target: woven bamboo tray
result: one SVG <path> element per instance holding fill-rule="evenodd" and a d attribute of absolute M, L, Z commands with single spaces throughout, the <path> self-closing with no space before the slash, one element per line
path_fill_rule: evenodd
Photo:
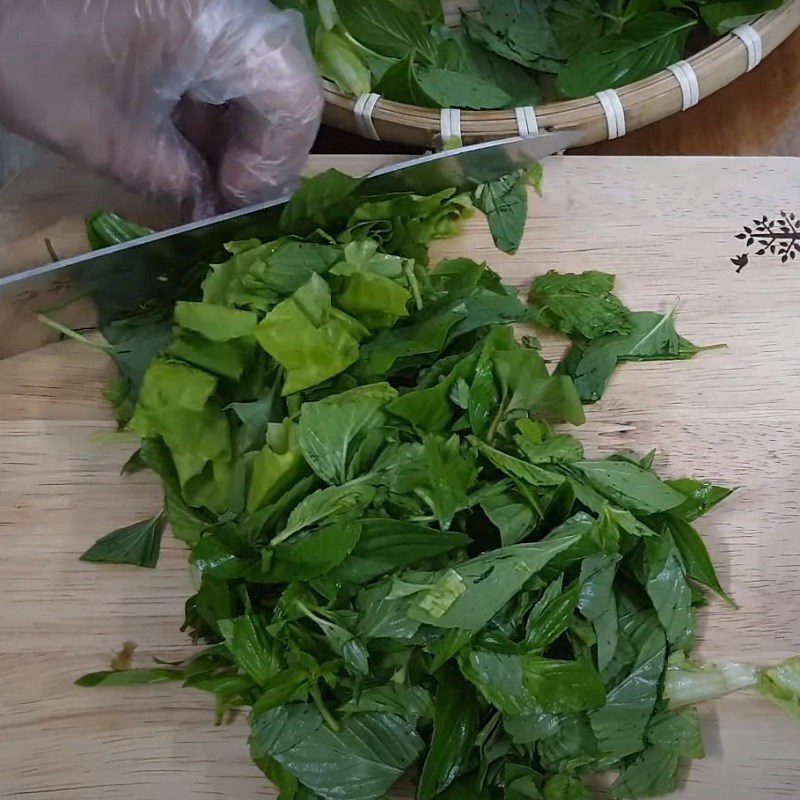
<path fill-rule="evenodd" d="M 325 122 L 337 128 L 372 138 L 426 148 L 440 146 L 443 132 L 450 136 L 452 118 L 447 109 L 443 111 L 395 102 L 380 98 L 373 107 L 367 124 L 355 111 L 357 99 L 343 93 L 331 82 L 325 81 Z M 784 41 L 800 24 L 800 0 L 789 0 L 784 6 L 759 18 L 752 25 L 760 40 L 760 53 L 752 53 L 743 40 L 733 33 L 720 38 L 708 47 L 686 59 L 696 75 L 699 94 L 693 103 L 715 92 L 753 68 Z M 689 104 L 677 76 L 668 69 L 617 90 L 623 113 L 625 131 L 634 130 L 681 111 Z M 539 130 L 577 129 L 581 135 L 578 145 L 586 145 L 621 135 L 609 119 L 598 96 L 551 103 L 534 108 Z M 456 128 L 465 144 L 536 132 L 522 130 L 514 109 L 504 110 L 458 112 Z M 467 8 L 470 4 L 445 0 L 443 4 L 448 20 L 454 21 L 458 7 Z"/>

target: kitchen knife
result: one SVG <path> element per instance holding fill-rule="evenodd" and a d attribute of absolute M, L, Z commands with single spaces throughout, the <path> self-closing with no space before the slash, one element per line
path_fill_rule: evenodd
<path fill-rule="evenodd" d="M 219 253 L 222 244 L 231 240 L 256 237 L 266 239 L 278 237 L 280 216 L 289 196 L 275 200 L 147 235 L 134 240 L 30 269 L 0 278 L 0 358 L 41 344 L 41 336 L 30 336 L 32 327 L 41 327 L 36 314 L 87 296 L 102 296 L 103 315 L 108 319 L 137 309 L 149 299 L 161 295 L 167 275 L 174 275 L 194 267 Z M 451 187 L 465 191 L 531 164 L 575 144 L 578 134 L 573 130 L 524 138 L 518 137 L 438 152 L 376 170 L 361 180 L 356 190 L 356 195 L 365 197 L 405 191 L 428 195 Z"/>

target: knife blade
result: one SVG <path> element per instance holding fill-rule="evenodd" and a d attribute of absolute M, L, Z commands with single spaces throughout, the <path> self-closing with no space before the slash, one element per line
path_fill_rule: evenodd
<path fill-rule="evenodd" d="M 280 214 L 290 198 L 285 197 L 150 234 L 137 239 L 26 270 L 0 278 L 0 358 L 40 345 L 43 337 L 31 335 L 32 329 L 42 327 L 35 314 L 92 295 L 102 294 L 105 313 L 109 318 L 134 310 L 158 293 L 163 285 L 165 274 L 194 267 L 215 255 L 225 241 L 255 237 L 266 239 L 278 237 Z M 366 197 L 396 192 L 412 191 L 419 194 L 430 194 L 452 187 L 462 191 L 496 179 L 573 145 L 580 136 L 574 131 L 564 131 L 532 137 L 516 137 L 433 153 L 376 170 L 361 180 L 356 190 L 358 196 Z"/>

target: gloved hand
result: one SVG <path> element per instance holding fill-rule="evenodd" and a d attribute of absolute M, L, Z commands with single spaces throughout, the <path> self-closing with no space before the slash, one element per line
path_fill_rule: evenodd
<path fill-rule="evenodd" d="M 0 0 L 0 121 L 7 128 L 101 172 L 112 175 L 129 187 L 181 203 L 186 216 L 203 217 L 222 207 L 248 204 L 280 195 L 296 182 L 317 131 L 322 109 L 321 89 L 299 13 L 277 10 L 265 0 Z"/>

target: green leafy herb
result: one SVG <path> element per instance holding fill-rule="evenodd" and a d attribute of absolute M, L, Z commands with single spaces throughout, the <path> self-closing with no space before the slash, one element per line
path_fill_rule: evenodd
<path fill-rule="evenodd" d="M 665 712 L 654 716 L 649 724 L 646 735 L 648 742 L 685 758 L 703 758 L 705 753 L 702 741 L 698 714 L 696 709 L 686 709 L 679 712 Z"/>
<path fill-rule="evenodd" d="M 678 334 L 674 326 L 674 310 L 665 316 L 652 312 L 630 312 L 631 330 L 629 334 L 608 334 L 588 342 L 582 338 L 577 339 L 565 356 L 558 371 L 572 377 L 582 402 L 595 402 L 601 397 L 612 374 L 619 363 L 627 361 L 680 360 L 691 358 L 705 348 L 699 348 Z"/>
<path fill-rule="evenodd" d="M 300 421 L 300 445 L 304 457 L 321 479 L 330 484 L 342 484 L 356 477 L 371 466 L 383 439 L 379 429 L 386 419 L 383 409 L 398 394 L 389 384 L 376 384 L 356 388 L 314 403 L 307 403 L 302 407 Z M 376 431 L 381 438 L 375 436 Z"/>
<path fill-rule="evenodd" d="M 677 775 L 678 755 L 655 745 L 651 745 L 644 750 L 624 769 L 611 788 L 612 798 L 651 797 L 674 792 L 677 786 Z"/>
<path fill-rule="evenodd" d="M 478 630 L 517 593 L 523 584 L 546 565 L 550 559 L 567 548 L 578 540 L 578 534 L 571 534 L 536 544 L 520 544 L 496 550 L 466 562 L 453 570 L 463 589 L 442 615 L 431 614 L 418 600 L 413 610 L 413 616 L 423 622 L 441 627 Z M 425 594 L 425 598 L 433 596 L 441 590 L 434 584 Z"/>
<path fill-rule="evenodd" d="M 157 565 L 164 526 L 163 514 L 116 530 L 101 538 L 80 557 L 82 561 L 127 564 L 153 568 Z"/>
<path fill-rule="evenodd" d="M 579 274 L 562 274 L 551 271 L 533 280 L 530 292 L 530 303 L 535 312 L 535 323 L 568 334 L 576 334 L 590 340 L 612 333 L 629 333 L 631 329 L 630 313 L 612 292 L 615 277 L 606 273 L 591 271 Z"/>
<path fill-rule="evenodd" d="M 434 39 L 417 16 L 407 12 L 393 4 L 378 7 L 367 0 L 346 0 L 337 4 L 337 9 L 343 27 L 354 40 L 363 44 L 380 55 L 387 57 L 402 58 L 411 50 L 433 64 L 437 59 L 436 44 Z"/>
<path fill-rule="evenodd" d="M 559 0 L 543 3 L 532 0 L 479 0 L 478 9 L 461 10 L 460 30 L 445 26 L 440 4 L 410 0 L 394 0 L 378 7 L 366 0 L 279 0 L 278 5 L 302 12 L 320 71 L 343 92 L 358 96 L 373 90 L 389 100 L 436 108 L 496 109 L 538 104 L 544 98 L 581 97 L 628 84 L 654 74 L 693 51 L 694 45 L 687 37 L 697 24 L 717 37 L 781 5 L 781 0 L 724 0 L 715 3 L 642 0 L 610 6 L 594 0 Z M 501 223 L 496 241 L 503 250 L 514 244 Z M 510 177 L 508 186 L 496 189 L 499 197 L 515 182 Z"/>
<path fill-rule="evenodd" d="M 422 747 L 422 741 L 408 722 L 394 715 L 374 713 L 349 714 L 333 729 L 324 723 L 323 718 L 312 704 L 288 704 L 256 716 L 251 723 L 250 750 L 255 761 L 269 756 L 311 790 L 330 800 L 365 800 L 382 796 L 416 759 Z M 329 763 L 335 768 L 322 771 L 317 767 L 321 763 Z"/>
<path fill-rule="evenodd" d="M 675 332 L 673 315 L 628 311 L 614 295 L 612 275 L 543 275 L 534 280 L 529 310 L 486 264 L 459 257 L 428 268 L 428 247 L 477 207 L 485 211 L 499 247 L 513 251 L 523 230 L 526 175 L 514 174 L 467 197 L 449 190 L 426 196 L 401 191 L 363 198 L 358 180 L 329 171 L 303 183 L 283 212 L 278 238 L 229 242 L 220 263 L 196 265 L 137 310 L 105 305 L 103 328 L 121 377 L 110 394 L 121 422 L 142 440 L 126 471 L 152 469 L 164 485 L 164 514 L 102 538 L 83 558 L 155 566 L 164 525 L 185 544 L 198 584 L 185 606 L 184 629 L 201 648 L 183 665 L 94 673 L 78 680 L 84 686 L 133 686 L 175 681 L 213 695 L 218 723 L 230 710 L 249 709 L 251 755 L 285 800 L 383 800 L 403 775 L 414 776 L 418 800 L 588 800 L 582 774 L 616 769 L 615 797 L 644 796 L 674 788 L 677 759 L 703 756 L 694 703 L 753 684 L 795 714 L 799 705 L 796 659 L 763 671 L 744 665 L 697 665 L 690 661 L 695 613 L 708 589 L 723 594 L 697 521 L 731 492 L 720 486 L 688 478 L 661 480 L 648 457 L 625 452 L 589 461 L 573 428 L 586 419 L 581 400 L 596 400 L 619 361 L 691 357 L 699 350 Z M 367 69 L 388 81 L 404 74 L 429 92 L 462 73 L 479 40 L 492 48 L 492 69 L 509 77 L 528 65 L 556 73 L 614 21 L 592 0 L 564 0 L 534 7 L 525 0 L 485 0 L 463 34 L 442 30 L 438 6 L 426 0 L 397 0 L 383 8 L 362 0 L 290 0 L 305 11 L 307 26 L 337 81 L 364 89 Z M 513 324 L 533 321 L 572 337 L 571 352 L 553 374 L 532 339 L 516 340 Z M 91 229 L 106 240 L 139 234 L 119 219 L 96 218 Z M 505 52 L 514 58 L 511 72 L 498 67 Z"/>
<path fill-rule="evenodd" d="M 466 770 L 472 749 L 476 741 L 480 707 L 470 686 L 455 669 L 444 670 L 439 683 L 433 721 L 434 728 L 429 750 L 422 768 L 417 789 L 417 800 L 430 800 L 446 788 Z"/>
<path fill-rule="evenodd" d="M 515 253 L 520 245 L 526 222 L 528 209 L 527 198 L 527 177 L 522 171 L 482 185 L 476 193 L 475 203 L 486 215 L 495 245 L 502 251 L 511 254 Z"/>
<path fill-rule="evenodd" d="M 699 5 L 702 20 L 714 34 L 722 36 L 740 25 L 749 23 L 762 14 L 781 7 L 782 3 L 778 0 L 727 0 L 727 1 L 704 4 Z"/>
<path fill-rule="evenodd" d="M 800 719 L 800 657 L 793 657 L 778 665 L 763 671 L 759 677 L 758 688 L 760 692 L 774 701 Z"/>
<path fill-rule="evenodd" d="M 646 730 L 658 699 L 658 686 L 664 668 L 665 656 L 665 643 L 663 631 L 654 630 L 643 641 L 635 662 L 629 673 L 608 690 L 605 705 L 590 714 L 591 727 L 597 738 L 602 751 L 620 757 L 641 751 Z"/>
<path fill-rule="evenodd" d="M 164 668 L 152 668 L 148 669 L 129 669 L 91 673 L 83 676 L 76 681 L 76 685 L 85 687 L 104 686 L 110 687 L 148 685 L 183 680 L 184 676 L 183 670 Z"/>
<path fill-rule="evenodd" d="M 695 26 L 695 21 L 661 11 L 655 11 L 634 18 L 622 27 L 620 33 L 612 33 L 597 40 L 569 60 L 559 74 L 558 87 L 567 97 L 579 97 L 606 89 L 614 89 L 646 77 L 664 68 L 678 59 L 683 51 L 689 30 Z"/>
<path fill-rule="evenodd" d="M 569 468 L 592 488 L 619 506 L 640 514 L 650 514 L 668 510 L 677 506 L 683 502 L 683 496 L 658 478 L 651 472 L 643 469 L 629 462 L 608 459 L 601 461 L 584 461 L 571 464 Z"/>

